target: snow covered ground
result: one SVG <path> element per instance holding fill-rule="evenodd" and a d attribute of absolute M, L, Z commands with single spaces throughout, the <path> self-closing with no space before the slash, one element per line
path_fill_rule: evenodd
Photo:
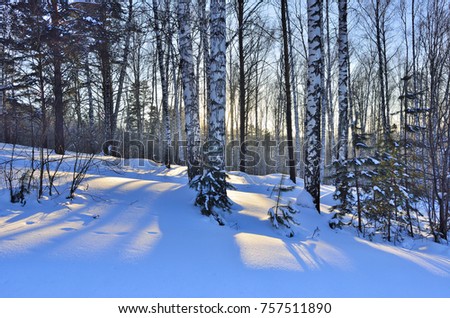
<path fill-rule="evenodd" d="M 373 242 L 357 236 L 355 229 L 333 230 L 327 225 L 331 215 L 327 210 L 332 201 L 333 187 L 322 187 L 322 213 L 318 214 L 305 203 L 299 207 L 299 225 L 293 238 L 289 238 L 271 226 L 267 212 L 275 204 L 277 192 L 272 190 L 280 181 L 281 175 L 251 176 L 236 172 L 230 173 L 230 181 L 236 188 L 228 193 L 234 203 L 231 213 L 225 217 L 228 225 L 221 227 L 213 220 L 201 215 L 198 208 L 193 205 L 195 194 L 187 185 L 186 171 L 184 167 L 175 167 L 169 170 L 148 162 L 140 168 L 137 160 L 130 161 L 128 165 L 113 168 L 103 162 L 113 160 L 104 157 L 91 168 L 72 201 L 67 199 L 74 159 L 69 157 L 61 167 L 62 173 L 56 178 L 59 194 L 36 201 L 36 190 L 27 196 L 25 205 L 10 203 L 3 176 L 9 165 L 1 164 L 0 209 L 0 297 L 450 297 L 450 246 L 436 244 L 426 239 L 407 240 L 402 247 L 383 242 Z M 30 149 L 19 147 L 14 167 L 29 166 Z M 294 190 L 282 193 L 283 203 L 294 202 L 302 189 L 301 180 Z M 0 145 L 0 163 L 9 161 L 12 149 L 11 145 Z"/>

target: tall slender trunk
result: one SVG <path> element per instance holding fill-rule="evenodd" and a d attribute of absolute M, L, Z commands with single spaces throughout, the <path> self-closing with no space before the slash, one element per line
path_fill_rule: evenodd
<path fill-rule="evenodd" d="M 222 171 L 223 177 L 223 181 L 225 181 L 224 173 L 225 166 L 224 153 L 226 140 L 225 135 L 226 130 L 225 125 L 226 93 L 226 21 L 225 0 L 211 0 L 211 32 L 210 45 L 211 67 L 210 93 L 211 107 L 209 125 L 209 142 L 212 142 L 214 147 L 210 147 L 208 158 L 209 164 Z M 226 187 L 222 187 L 224 193 L 220 194 L 226 196 Z"/>
<path fill-rule="evenodd" d="M 176 126 L 178 137 L 176 143 L 177 147 L 176 152 L 177 156 L 177 160 L 182 163 L 186 162 L 185 161 L 185 157 L 184 150 L 179 148 L 183 139 L 182 127 L 181 110 L 181 105 L 179 95 L 180 91 L 179 87 L 180 75 L 180 70 L 177 62 L 177 58 L 171 49 L 172 55 L 172 67 L 173 71 L 172 74 L 174 94 L 174 109 L 176 121 Z"/>
<path fill-rule="evenodd" d="M 349 61 L 348 42 L 347 19 L 347 0 L 339 0 L 338 4 L 339 6 L 339 34 L 338 38 L 339 54 L 339 72 L 338 89 L 339 111 L 338 134 L 338 159 L 342 164 L 348 157 L 348 115 L 348 75 Z"/>
<path fill-rule="evenodd" d="M 58 30 L 60 17 L 59 14 L 58 1 L 52 0 L 52 10 L 51 14 L 52 30 L 52 42 L 53 66 L 54 70 L 53 75 L 53 85 L 54 103 L 53 105 L 55 117 L 55 128 L 54 132 L 55 140 L 55 152 L 58 154 L 64 154 L 65 150 L 64 127 L 64 106 L 63 101 L 62 78 L 62 72 L 61 68 L 62 62 L 62 58 L 60 48 L 61 43 L 60 40 L 60 34 Z"/>
<path fill-rule="evenodd" d="M 380 111 L 382 122 L 382 132 L 385 140 L 389 139 L 388 138 L 390 129 L 389 129 L 387 109 L 386 100 L 385 77 L 385 70 L 384 72 L 385 63 L 383 50 L 382 29 L 382 15 L 380 5 L 381 7 L 381 0 L 376 0 L 375 11 L 376 43 L 377 47 L 378 61 L 379 66 L 378 70 L 379 90 L 379 94 L 381 99 L 380 103 Z"/>
<path fill-rule="evenodd" d="M 289 57 L 291 69 L 291 79 L 293 100 L 294 112 L 295 139 L 295 152 L 296 156 L 295 161 L 296 171 L 296 175 L 300 177 L 300 153 L 301 149 L 300 134 L 300 129 L 299 110 L 297 88 L 297 78 L 294 58 L 293 54 L 292 33 L 291 28 L 291 24 L 289 12 L 289 6 L 286 1 L 286 15 L 288 32 L 289 48 Z"/>
<path fill-rule="evenodd" d="M 89 136 L 90 147 L 89 151 L 92 153 L 96 152 L 94 138 L 95 140 L 94 123 L 94 104 L 92 86 L 91 72 L 89 62 L 89 52 L 86 52 L 85 66 L 86 86 L 88 98 L 88 109 L 89 131 Z"/>
<path fill-rule="evenodd" d="M 284 68 L 284 76 L 286 95 L 286 126 L 287 130 L 288 158 L 288 162 L 290 178 L 295 184 L 296 180 L 296 176 L 295 163 L 293 142 L 292 129 L 292 118 L 291 111 L 292 107 L 291 96 L 291 81 L 290 83 L 291 73 L 289 59 L 289 44 L 288 39 L 287 16 L 286 10 L 287 4 L 287 0 L 281 0 L 281 17 L 283 36 L 283 46 Z"/>
<path fill-rule="evenodd" d="M 121 102 L 124 82 L 127 68 L 128 66 L 128 59 L 130 47 L 131 31 L 133 15 L 133 0 L 129 0 L 128 9 L 128 15 L 126 24 L 125 29 L 125 38 L 124 49 L 120 69 L 116 99 L 116 101 L 111 121 L 112 128 L 111 126 L 112 135 L 114 136 L 117 126 L 117 120 Z"/>
<path fill-rule="evenodd" d="M 113 114 L 113 95 L 111 61 L 109 40 L 105 40 L 99 47 L 99 51 L 100 63 L 102 79 L 102 96 L 103 100 L 104 120 L 104 140 L 107 144 L 112 141 L 114 137 L 112 128 Z M 108 153 L 108 149 L 103 150 L 107 150 L 106 153 Z"/>
<path fill-rule="evenodd" d="M 196 176 L 201 174 L 200 157 L 200 148 L 199 150 L 200 138 L 199 107 L 198 94 L 196 86 L 196 79 L 194 70 L 194 66 L 191 29 L 190 0 L 179 0 L 177 14 L 179 26 L 179 30 L 178 34 L 179 38 L 179 46 L 182 84 L 183 90 L 183 97 L 185 109 L 185 128 L 187 140 L 187 163 L 189 180 L 191 180 Z"/>
<path fill-rule="evenodd" d="M 329 0 L 326 0 L 326 10 L 325 8 L 326 16 L 326 41 L 327 45 L 326 60 L 326 73 L 327 71 L 326 80 L 326 85 L 324 89 L 324 94 L 326 97 L 326 105 L 324 105 L 327 110 L 328 136 L 327 140 L 328 152 L 326 155 L 327 162 L 333 162 L 336 158 L 335 136 L 334 131 L 334 111 L 332 93 L 332 68 L 333 64 L 331 56 L 330 29 L 329 4 Z"/>
<path fill-rule="evenodd" d="M 199 0 L 200 18 L 200 37 L 202 50 L 203 60 L 204 87 L 204 101 L 205 117 L 209 119 L 210 105 L 210 101 L 209 97 L 210 95 L 209 91 L 210 87 L 210 62 L 209 41 L 208 30 L 209 18 L 206 13 L 206 0 Z M 208 124 L 206 120 L 206 126 Z"/>
<path fill-rule="evenodd" d="M 165 55 L 162 42 L 162 32 L 160 26 L 159 10 L 157 1 L 153 0 L 153 4 L 154 22 L 153 20 L 155 35 L 156 33 L 156 39 L 157 55 L 159 67 L 161 83 L 162 93 L 162 112 L 164 128 L 165 132 L 164 149 L 164 162 L 167 167 L 170 168 L 171 160 L 171 131 L 169 115 L 168 92 L 168 85 L 166 73 L 165 62 L 164 57 Z"/>
<path fill-rule="evenodd" d="M 245 173 L 246 167 L 246 148 L 245 144 L 246 130 L 246 101 L 245 68 L 244 43 L 243 44 L 244 30 L 244 0 L 238 0 L 238 46 L 239 68 L 239 92 L 240 130 L 240 161 L 239 170 Z"/>
<path fill-rule="evenodd" d="M 323 65 L 322 42 L 322 6 L 323 8 L 322 0 L 308 0 L 308 74 L 307 82 L 308 80 L 307 104 L 305 124 L 305 130 L 306 138 L 305 143 L 306 147 L 305 164 L 305 188 L 310 193 L 313 198 L 317 211 L 320 212 L 320 159 L 321 145 L 320 130 L 323 87 Z"/>

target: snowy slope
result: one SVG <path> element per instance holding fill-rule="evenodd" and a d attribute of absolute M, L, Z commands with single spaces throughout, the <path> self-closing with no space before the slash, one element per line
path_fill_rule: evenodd
<path fill-rule="evenodd" d="M 281 175 L 251 176 L 235 172 L 230 173 L 230 182 L 236 187 L 228 193 L 234 203 L 232 213 L 226 216 L 227 225 L 221 228 L 215 221 L 201 215 L 198 208 L 193 206 L 195 193 L 188 187 L 185 167 L 176 167 L 169 170 L 148 162 L 141 168 L 135 159 L 126 166 L 114 167 L 99 163 L 91 169 L 73 201 L 66 199 L 70 173 L 62 174 L 58 179 L 57 188 L 61 194 L 37 202 L 35 193 L 28 195 L 25 206 L 8 203 L 8 193 L 2 180 L 0 194 L 0 297 L 450 297 L 450 247 L 421 239 L 407 242 L 407 248 L 381 242 L 372 242 L 358 237 L 353 229 L 331 230 L 327 224 L 331 216 L 326 210 L 332 202 L 333 187 L 322 187 L 323 212 L 319 214 L 304 204 L 300 209 L 299 219 L 301 223 L 294 238 L 287 238 L 282 232 L 271 227 L 267 214 L 268 209 L 275 205 L 276 197 L 275 185 L 279 184 Z M 293 191 L 283 193 L 283 202 L 295 201 L 303 188 L 300 183 Z M 6 162 L 11 152 L 10 145 L 0 145 L 0 162 Z M 22 148 L 23 161 L 14 162 L 17 166 L 29 164 L 29 149 Z M 67 172 L 71 171 L 73 160 L 69 159 L 62 169 Z"/>

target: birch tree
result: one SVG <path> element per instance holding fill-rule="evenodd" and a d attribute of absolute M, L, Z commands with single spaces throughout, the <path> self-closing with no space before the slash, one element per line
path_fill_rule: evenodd
<path fill-rule="evenodd" d="M 320 211 L 320 163 L 321 143 L 320 132 L 322 93 L 323 95 L 323 65 L 322 42 L 322 0 L 308 0 L 308 52 L 307 105 L 305 123 L 305 132 L 306 136 L 305 145 L 306 150 L 305 159 L 305 189 L 310 193 L 314 200 L 317 211 Z"/>
<path fill-rule="evenodd" d="M 183 89 L 183 98 L 185 109 L 185 128 L 187 140 L 187 156 L 188 176 L 190 180 L 201 173 L 199 148 L 200 138 L 199 111 L 198 91 L 196 85 L 197 80 L 195 76 L 193 56 L 191 28 L 190 0 L 179 0 L 177 14 L 179 26 L 179 30 L 178 34 L 179 40 L 179 47 L 182 85 Z"/>
<path fill-rule="evenodd" d="M 336 190 L 334 198 L 339 202 L 337 206 L 339 211 L 333 218 L 340 218 L 343 214 L 352 212 L 351 206 L 353 203 L 353 196 L 350 187 L 350 180 L 355 178 L 351 178 L 348 173 L 349 166 L 354 166 L 351 161 L 347 162 L 348 156 L 348 94 L 348 43 L 347 20 L 347 0 L 339 0 L 338 4 L 339 8 L 339 23 L 338 40 L 339 62 L 338 95 L 339 112 L 338 133 L 338 160 L 334 162 L 336 172 L 335 179 Z M 337 226 L 341 226 L 341 221 L 335 220 L 338 221 Z M 351 174 L 355 176 L 355 172 Z"/>
<path fill-rule="evenodd" d="M 349 59 L 348 42 L 347 19 L 347 0 L 339 0 L 338 4 L 339 8 L 339 32 L 338 36 L 339 58 L 339 68 L 338 91 L 339 114 L 338 131 L 338 159 L 341 164 L 347 159 L 348 155 L 348 63 Z"/>
<path fill-rule="evenodd" d="M 231 203 L 227 196 L 227 189 L 230 186 L 226 180 L 225 165 L 225 120 L 226 98 L 226 15 L 225 0 L 212 0 L 210 7 L 211 34 L 210 39 L 210 56 L 211 60 L 210 69 L 210 99 L 211 105 L 209 121 L 208 141 L 206 148 L 206 166 L 201 176 L 199 176 L 192 181 L 191 186 L 197 189 L 198 193 L 196 200 L 196 205 L 201 206 L 203 214 L 214 217 L 220 225 L 224 225 L 224 220 L 216 209 L 221 209 L 228 210 L 231 205 Z"/>
<path fill-rule="evenodd" d="M 210 153 L 211 154 L 208 158 L 209 163 L 214 165 L 217 168 L 223 170 L 225 166 L 224 156 L 225 136 L 225 120 L 226 98 L 226 21 L 225 0 L 211 0 L 211 28 L 210 51 L 211 62 L 210 87 L 210 95 L 211 105 L 208 136 L 210 141 L 213 141 L 216 145 Z"/>

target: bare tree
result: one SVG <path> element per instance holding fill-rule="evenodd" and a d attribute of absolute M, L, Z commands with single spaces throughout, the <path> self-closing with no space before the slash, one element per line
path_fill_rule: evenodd
<path fill-rule="evenodd" d="M 321 145 L 320 130 L 323 87 L 323 64 L 322 41 L 322 29 L 323 25 L 322 16 L 323 5 L 321 0 L 316 1 L 312 0 L 308 0 L 308 81 L 307 104 L 305 124 L 305 148 L 306 153 L 305 158 L 305 189 L 310 193 L 314 200 L 317 211 L 320 212 L 320 159 Z"/>
<path fill-rule="evenodd" d="M 293 137 L 292 130 L 292 117 L 291 112 L 292 106 L 291 97 L 291 81 L 290 83 L 291 76 L 289 45 L 288 37 L 287 16 L 287 0 L 281 0 L 281 15 L 283 38 L 283 46 L 284 68 L 284 75 L 286 99 L 286 125 L 287 133 L 288 155 L 288 161 L 290 178 L 295 184 L 296 180 L 295 160 L 294 155 Z"/>
<path fill-rule="evenodd" d="M 165 52 L 163 46 L 163 34 L 160 25 L 161 20 L 159 12 L 159 6 L 157 0 L 153 0 L 153 9 L 154 19 L 153 23 L 156 40 L 156 46 L 158 57 L 158 62 L 161 82 L 162 94 L 162 112 L 164 127 L 165 135 L 164 148 L 164 162 L 167 167 L 170 168 L 171 162 L 171 157 L 170 153 L 171 145 L 171 129 L 169 116 L 168 85 L 166 70 L 165 63 L 166 65 L 165 56 Z"/>
<path fill-rule="evenodd" d="M 190 180 L 201 173 L 200 160 L 200 136 L 199 113 L 199 107 L 198 92 L 196 87 L 197 79 L 194 72 L 194 67 L 191 28 L 190 0 L 178 0 L 178 7 L 179 41 L 179 47 L 181 70 L 182 75 L 181 77 L 183 89 L 183 96 L 185 111 L 185 128 L 187 139 L 187 157 L 188 175 Z"/>
<path fill-rule="evenodd" d="M 339 81 L 338 86 L 339 94 L 339 112 L 338 135 L 338 160 L 342 163 L 348 158 L 348 132 L 349 128 L 348 119 L 348 81 L 349 57 L 348 42 L 347 19 L 347 0 L 339 0 L 338 4 L 339 6 L 339 34 L 338 38 L 339 54 Z"/>

